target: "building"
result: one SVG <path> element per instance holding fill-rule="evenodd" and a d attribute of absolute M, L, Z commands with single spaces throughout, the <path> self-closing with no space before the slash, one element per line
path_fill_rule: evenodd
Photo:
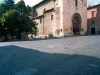
<path fill-rule="evenodd" d="M 100 34 L 100 4 L 98 5 L 92 6 L 88 8 L 87 9 L 87 19 L 88 23 L 87 21 L 88 28 L 87 26 L 88 30 L 88 33 L 91 34 Z"/>
<path fill-rule="evenodd" d="M 79 35 L 84 35 L 86 33 L 87 29 L 87 14 L 86 16 L 87 12 L 87 0 L 43 0 L 43 1 L 36 5 L 32 7 L 32 14 L 31 18 L 38 23 L 38 31 L 37 35 L 40 37 L 45 36 L 49 36 L 47 35 L 52 34 L 54 36 L 58 36 L 56 37 L 63 36 Z"/>

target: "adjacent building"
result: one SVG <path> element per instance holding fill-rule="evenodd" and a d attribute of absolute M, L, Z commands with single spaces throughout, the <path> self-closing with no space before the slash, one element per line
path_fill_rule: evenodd
<path fill-rule="evenodd" d="M 44 0 L 42 1 L 36 5 L 32 7 L 32 14 L 31 18 L 38 23 L 38 25 L 37 36 L 42 37 L 47 36 L 47 37 L 52 34 L 54 36 L 58 36 L 56 37 L 63 36 L 79 35 L 85 35 L 85 34 L 87 30 L 87 0 Z"/>
<path fill-rule="evenodd" d="M 88 20 L 87 24 L 88 28 L 87 26 L 88 30 L 88 33 L 91 34 L 100 34 L 100 4 L 98 5 L 92 6 L 87 8 L 87 22 Z"/>

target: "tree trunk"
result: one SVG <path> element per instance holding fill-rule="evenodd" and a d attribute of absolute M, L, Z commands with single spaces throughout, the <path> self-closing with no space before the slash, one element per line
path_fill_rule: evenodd
<path fill-rule="evenodd" d="M 12 33 L 12 41 L 13 39 L 13 31 Z"/>
<path fill-rule="evenodd" d="M 18 29 L 18 40 L 21 40 L 21 31 L 22 30 Z"/>
<path fill-rule="evenodd" d="M 5 41 L 7 41 L 8 40 L 7 35 L 6 33 L 5 35 Z"/>

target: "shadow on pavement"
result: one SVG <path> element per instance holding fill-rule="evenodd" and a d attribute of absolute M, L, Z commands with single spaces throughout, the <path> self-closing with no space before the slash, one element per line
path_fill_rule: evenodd
<path fill-rule="evenodd" d="M 100 75 L 100 59 L 98 58 L 93 57 L 91 56 L 79 55 L 75 55 L 59 54 L 53 53 L 55 54 L 53 54 L 41 52 L 37 50 L 29 49 L 16 46 L 13 45 L 7 46 L 0 47 L 0 75 L 16 75 L 14 74 L 30 67 L 38 70 L 33 74 L 30 75 Z"/>

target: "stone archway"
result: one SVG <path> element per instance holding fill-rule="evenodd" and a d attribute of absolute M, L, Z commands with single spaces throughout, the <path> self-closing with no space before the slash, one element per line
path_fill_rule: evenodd
<path fill-rule="evenodd" d="M 72 17 L 72 21 L 73 31 L 74 35 L 80 35 L 81 25 L 81 21 L 82 21 L 81 17 L 79 13 L 74 13 Z"/>

